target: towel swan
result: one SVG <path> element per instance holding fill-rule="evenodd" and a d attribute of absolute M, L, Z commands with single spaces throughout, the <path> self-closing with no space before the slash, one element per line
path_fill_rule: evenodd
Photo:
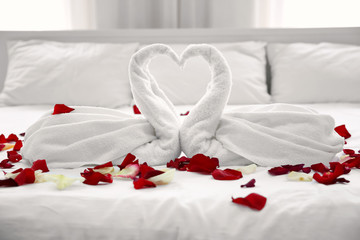
<path fill-rule="evenodd" d="M 180 139 L 182 151 L 189 157 L 199 153 L 219 158 L 221 165 L 235 165 L 253 163 L 263 166 L 277 166 L 283 164 L 293 164 L 304 163 L 308 164 L 321 162 L 327 163 L 333 159 L 337 153 L 342 151 L 344 140 L 334 132 L 335 123 L 331 116 L 319 114 L 308 108 L 294 105 L 284 104 L 259 105 L 239 107 L 223 115 L 223 110 L 227 103 L 231 88 L 232 81 L 229 67 L 221 53 L 215 48 L 208 45 L 198 45 L 187 48 L 179 59 L 182 66 L 189 57 L 201 55 L 208 62 L 212 77 L 205 94 L 193 108 L 183 122 L 180 128 Z"/>
<path fill-rule="evenodd" d="M 180 155 L 179 128 L 180 120 L 173 106 L 160 89 L 148 71 L 147 66 L 152 57 L 162 54 L 172 55 L 176 59 L 175 53 L 169 47 L 163 46 L 155 48 L 146 48 L 139 51 L 131 60 L 129 69 L 132 74 L 131 82 L 133 94 L 137 104 L 141 111 L 143 116 L 130 115 L 117 110 L 93 107 L 76 106 L 73 112 L 65 114 L 53 115 L 49 112 L 27 129 L 22 150 L 23 157 L 31 162 L 40 159 L 46 159 L 49 167 L 57 168 L 69 168 L 78 167 L 89 164 L 100 164 L 110 161 L 118 164 L 131 151 L 139 160 L 144 161 L 152 165 L 164 164 L 170 160 L 176 158 Z"/>

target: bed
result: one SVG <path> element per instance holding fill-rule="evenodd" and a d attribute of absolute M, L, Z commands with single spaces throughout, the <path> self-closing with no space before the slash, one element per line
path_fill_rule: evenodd
<path fill-rule="evenodd" d="M 255 239 L 358 239 L 360 234 L 360 169 L 354 168 L 344 177 L 351 182 L 326 185 L 315 182 L 290 181 L 285 175 L 273 176 L 268 173 L 269 167 L 258 167 L 255 172 L 233 181 L 217 181 L 210 175 L 184 171 L 176 171 L 173 179 L 169 184 L 146 189 L 135 190 L 132 181 L 116 180 L 111 184 L 92 186 L 77 182 L 63 190 L 58 190 L 52 182 L 25 185 L 17 187 L 0 188 L 0 239 Z M 288 44 L 299 42 L 313 44 L 323 42 L 350 45 L 356 49 L 346 52 L 359 56 L 360 28 L 339 28 L 337 29 L 298 29 L 200 30 L 135 30 L 89 31 L 21 32 L 0 32 L 0 89 L 3 88 L 8 62 L 6 42 L 10 40 L 30 40 L 35 39 L 43 41 L 119 43 L 139 42 L 139 45 L 160 42 L 171 44 L 181 44 L 206 42 L 216 44 L 249 41 Z M 360 97 L 351 98 L 356 92 L 359 97 L 359 79 L 350 86 L 346 81 L 339 86 L 329 84 L 329 88 L 337 88 L 337 94 L 329 93 L 336 101 L 328 101 L 325 88 L 321 85 L 311 96 L 311 90 L 307 91 L 307 97 L 321 97 L 309 103 L 294 94 L 288 95 L 281 95 L 289 86 L 273 87 L 273 77 L 282 78 L 269 67 L 276 63 L 267 52 L 264 73 L 265 90 L 273 99 L 276 95 L 279 102 L 289 102 L 312 108 L 320 113 L 332 115 L 336 126 L 345 124 L 352 137 L 346 139 L 345 149 L 360 150 Z M 26 131 L 28 127 L 46 112 L 53 110 L 54 104 L 21 104 L 17 98 L 10 104 L 5 104 L 0 107 L 0 134 L 8 135 L 12 133 L 19 134 Z M 265 196 L 267 200 L 264 208 L 260 211 L 234 204 L 232 198 L 243 197 L 254 192 Z M 51 173 L 77 178 L 86 167 L 69 169 L 63 168 L 50 169 Z M 179 115 L 192 110 L 193 103 L 182 103 L 175 93 L 172 99 Z M 129 101 L 125 105 L 112 107 L 129 114 L 134 114 L 133 102 Z M 21 167 L 30 167 L 26 160 L 16 163 L 12 169 L 2 169 L 8 172 Z M 256 179 L 255 188 L 245 188 L 239 187 L 252 179 Z M 234 97 L 234 103 L 227 106 L 225 111 L 230 111 L 239 105 Z M 0 151 L 0 160 L 6 159 L 6 151 Z M 237 168 L 241 166 L 222 166 L 220 161 L 220 168 Z M 339 151 L 337 160 L 345 154 Z M 346 92 L 339 88 L 346 84 Z M 167 167 L 162 165 L 155 168 L 160 169 Z M 353 76 L 344 75 L 351 80 Z M 172 94 L 170 90 L 166 94 Z"/>

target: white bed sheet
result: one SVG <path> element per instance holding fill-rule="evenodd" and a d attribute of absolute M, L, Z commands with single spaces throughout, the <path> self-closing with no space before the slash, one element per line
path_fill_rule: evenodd
<path fill-rule="evenodd" d="M 115 180 L 113 184 L 98 186 L 90 186 L 78 183 L 62 191 L 57 190 L 53 183 L 35 184 L 12 188 L 0 188 L 0 239 L 180 239 L 334 239 L 358 239 L 360 235 L 360 169 L 354 169 L 345 177 L 351 183 L 326 186 L 315 182 L 290 182 L 283 176 L 270 176 L 267 172 L 268 168 L 258 168 L 256 172 L 235 181 L 218 181 L 207 175 L 177 171 L 171 184 L 150 189 L 135 190 L 131 181 Z M 352 135 L 346 147 L 360 149 L 360 104 L 317 104 L 310 106 L 322 113 L 329 113 L 334 117 L 338 125 L 345 124 Z M 23 132 L 34 121 L 53 106 L 24 106 L 16 107 L 0 108 L 0 133 Z M 266 207 L 260 212 L 231 203 L 231 197 L 244 197 L 253 191 L 267 197 Z M 84 168 L 78 169 L 52 169 L 51 172 L 77 177 Z M 245 189 L 239 187 L 254 177 L 256 180 L 256 187 Z M 190 110 L 190 106 L 180 106 L 179 112 Z M 14 168 L 25 166 L 27 163 L 18 163 Z M 126 108 L 122 111 L 132 112 L 131 108 Z M 0 159 L 5 158 L 5 153 L 1 153 Z"/>

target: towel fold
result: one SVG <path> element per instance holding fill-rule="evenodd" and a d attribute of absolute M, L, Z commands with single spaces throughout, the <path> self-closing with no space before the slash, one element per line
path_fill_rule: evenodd
<path fill-rule="evenodd" d="M 46 159 L 50 168 L 69 168 L 78 167 L 90 164 L 100 164 L 110 161 L 117 165 L 130 152 L 135 155 L 141 161 L 145 161 L 151 165 L 160 165 L 180 156 L 179 127 L 179 119 L 172 104 L 166 97 L 148 71 L 147 66 L 151 58 L 159 54 L 172 54 L 172 50 L 163 45 L 157 45 L 150 48 L 145 48 L 134 54 L 129 65 L 131 87 L 136 103 L 143 114 L 139 116 L 129 115 L 116 110 L 101 108 L 75 106 L 72 112 L 66 114 L 52 115 L 50 111 L 32 125 L 26 132 L 22 151 L 23 157 L 31 162 L 40 159 Z"/>
<path fill-rule="evenodd" d="M 180 141 L 183 152 L 189 157 L 199 153 L 219 158 L 221 165 L 235 165 L 253 163 L 263 166 L 277 166 L 283 164 L 296 164 L 300 163 L 311 164 L 320 162 L 327 163 L 333 159 L 337 153 L 342 151 L 344 140 L 334 132 L 335 123 L 331 116 L 319 114 L 310 109 L 294 105 L 284 104 L 258 105 L 240 107 L 228 113 L 223 114 L 223 110 L 227 103 L 231 87 L 231 74 L 226 61 L 219 51 L 209 46 L 194 47 L 186 50 L 181 60 L 183 62 L 190 57 L 201 55 L 209 64 L 212 77 L 205 94 L 185 118 L 180 130 Z"/>

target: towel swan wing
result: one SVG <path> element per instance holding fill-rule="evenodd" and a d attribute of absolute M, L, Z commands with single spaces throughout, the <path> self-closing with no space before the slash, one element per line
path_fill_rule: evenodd
<path fill-rule="evenodd" d="M 166 52 L 167 47 L 163 46 L 141 50 L 133 56 L 129 66 L 132 89 L 135 98 L 139 107 L 143 113 L 143 116 L 130 115 L 117 110 L 93 107 L 76 106 L 73 112 L 66 114 L 52 115 L 50 111 L 26 130 L 25 142 L 22 152 L 24 158 L 32 162 L 38 159 L 46 159 L 49 167 L 69 168 L 78 167 L 89 164 L 100 164 L 110 161 L 118 163 L 130 152 L 134 154 L 142 161 L 146 161 L 152 165 L 164 164 L 170 160 L 178 157 L 181 151 L 179 140 L 179 119 L 173 107 L 159 88 L 145 67 L 153 56 Z"/>
<path fill-rule="evenodd" d="M 334 130 L 335 123 L 331 116 L 319 114 L 308 108 L 287 104 L 258 105 L 239 107 L 227 113 L 222 113 L 227 103 L 231 87 L 231 73 L 226 61 L 219 51 L 210 46 L 202 45 L 199 46 L 190 46 L 181 57 L 181 62 L 185 62 L 190 57 L 201 55 L 209 64 L 212 77 L 205 94 L 190 112 L 180 128 L 180 141 L 183 152 L 189 157 L 199 153 L 214 157 L 218 157 L 222 165 L 232 165 L 247 164 L 252 162 L 262 166 L 277 166 L 281 164 L 314 163 L 322 162 L 327 163 L 333 159 L 336 154 L 342 150 L 344 140 L 336 134 Z"/>

